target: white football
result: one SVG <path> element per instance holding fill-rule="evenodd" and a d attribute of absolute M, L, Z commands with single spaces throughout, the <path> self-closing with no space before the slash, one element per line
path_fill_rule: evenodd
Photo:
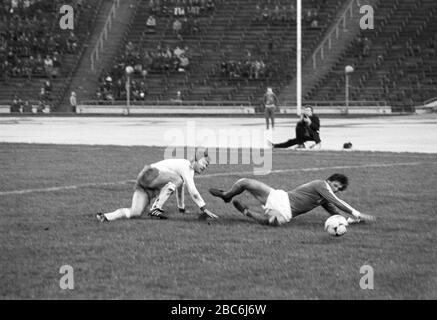
<path fill-rule="evenodd" d="M 325 231 L 327 231 L 329 235 L 336 236 L 340 236 L 344 235 L 347 231 L 348 222 L 347 222 L 346 218 L 341 215 L 333 215 L 326 220 L 325 225 Z"/>

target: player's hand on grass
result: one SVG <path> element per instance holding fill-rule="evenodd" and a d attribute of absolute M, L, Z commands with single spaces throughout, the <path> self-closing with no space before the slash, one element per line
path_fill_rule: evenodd
<path fill-rule="evenodd" d="M 359 218 L 361 220 L 367 222 L 374 222 L 376 221 L 376 217 L 375 217 L 371 215 L 360 213 Z"/>
<path fill-rule="evenodd" d="M 219 217 L 215 214 L 206 208 L 204 207 L 202 207 L 201 210 L 201 212 L 199 216 L 199 219 L 204 220 L 206 220 L 208 217 L 214 219 L 218 219 Z"/>

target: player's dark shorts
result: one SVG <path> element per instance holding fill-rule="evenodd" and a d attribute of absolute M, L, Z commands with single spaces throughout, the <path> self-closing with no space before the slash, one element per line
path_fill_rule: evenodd
<path fill-rule="evenodd" d="M 265 116 L 266 118 L 270 118 L 274 117 L 275 113 L 275 106 L 266 106 L 265 109 Z"/>
<path fill-rule="evenodd" d="M 154 193 L 153 189 L 149 188 L 150 185 L 159 175 L 160 174 L 158 169 L 152 167 L 147 165 L 143 169 L 139 174 L 137 178 L 137 180 L 135 184 L 134 190 L 140 190 L 145 192 L 150 196 L 148 197 L 153 197 Z"/>

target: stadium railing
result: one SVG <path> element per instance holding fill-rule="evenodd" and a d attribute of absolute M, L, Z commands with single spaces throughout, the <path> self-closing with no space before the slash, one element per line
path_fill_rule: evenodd
<path fill-rule="evenodd" d="M 90 57 L 91 61 L 91 68 L 94 72 L 96 62 L 99 60 L 100 56 L 100 52 L 103 51 L 104 45 L 105 42 L 108 37 L 108 34 L 112 26 L 113 19 L 115 19 L 117 10 L 120 5 L 120 0 L 113 0 L 113 2 L 114 2 L 107 19 L 105 23 L 102 31 L 92 52 Z"/>
<path fill-rule="evenodd" d="M 429 99 L 424 102 L 424 105 L 427 105 L 432 103 L 435 102 L 437 103 L 437 97 L 435 97 L 430 99 Z"/>
<path fill-rule="evenodd" d="M 329 51 L 332 47 L 337 39 L 344 33 L 348 33 L 348 26 L 354 23 L 356 23 L 355 20 L 358 13 L 357 4 L 356 6 L 357 0 L 350 0 L 349 4 L 347 5 L 342 14 L 335 24 L 330 29 L 327 34 L 316 49 L 313 52 L 312 57 L 313 69 L 317 69 L 318 58 L 320 59 L 319 63 L 322 63 L 325 58 L 325 51 Z"/>
<path fill-rule="evenodd" d="M 193 106 L 202 106 L 206 107 L 213 106 L 233 106 L 238 107 L 243 106 L 252 106 L 253 104 L 249 101 L 217 101 L 195 100 L 184 100 L 180 101 L 176 100 L 147 100 L 145 101 L 131 101 L 130 104 L 132 106 L 184 106 L 188 107 Z M 126 105 L 126 100 L 103 101 L 91 100 L 86 101 L 81 101 L 80 104 L 83 105 Z"/>
<path fill-rule="evenodd" d="M 238 107 L 255 107 L 259 105 L 250 101 L 220 100 L 147 100 L 143 101 L 131 101 L 129 105 L 136 106 L 173 106 L 178 107 L 182 106 L 189 107 L 194 106 L 215 107 L 220 106 L 229 107 L 233 106 Z M 349 101 L 349 108 L 355 108 L 364 107 L 368 108 L 375 107 L 373 108 L 388 107 L 387 101 Z M 315 107 L 346 107 L 346 101 L 304 101 L 302 105 L 311 105 Z M 88 105 L 92 106 L 101 105 L 106 105 L 108 106 L 115 105 L 119 106 L 127 104 L 125 100 L 104 101 L 89 100 L 79 102 L 82 105 Z M 296 105 L 289 103 L 279 106 L 288 108 Z"/>

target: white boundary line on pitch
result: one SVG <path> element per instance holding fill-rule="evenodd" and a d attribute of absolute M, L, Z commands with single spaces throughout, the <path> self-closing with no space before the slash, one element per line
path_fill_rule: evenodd
<path fill-rule="evenodd" d="M 303 172 L 316 171 L 340 169 L 369 168 L 393 167 L 400 166 L 414 166 L 422 164 L 436 164 L 437 162 L 410 162 L 408 163 L 373 164 L 341 166 L 322 167 L 304 168 L 270 170 L 269 174 L 283 173 L 288 172 Z M 41 192 L 49 192 L 56 191 L 73 190 L 81 188 L 92 187 L 107 186 L 121 184 L 134 183 L 136 180 L 127 180 L 123 181 L 110 182 L 96 183 L 90 183 L 66 186 L 52 187 L 36 189 L 13 190 L 0 192 L 0 196 L 13 195 L 18 195 Z M 244 175 L 252 175 L 254 171 L 245 171 L 241 172 L 228 172 L 207 174 L 198 176 L 196 178 L 206 178 L 223 176 Z"/>

